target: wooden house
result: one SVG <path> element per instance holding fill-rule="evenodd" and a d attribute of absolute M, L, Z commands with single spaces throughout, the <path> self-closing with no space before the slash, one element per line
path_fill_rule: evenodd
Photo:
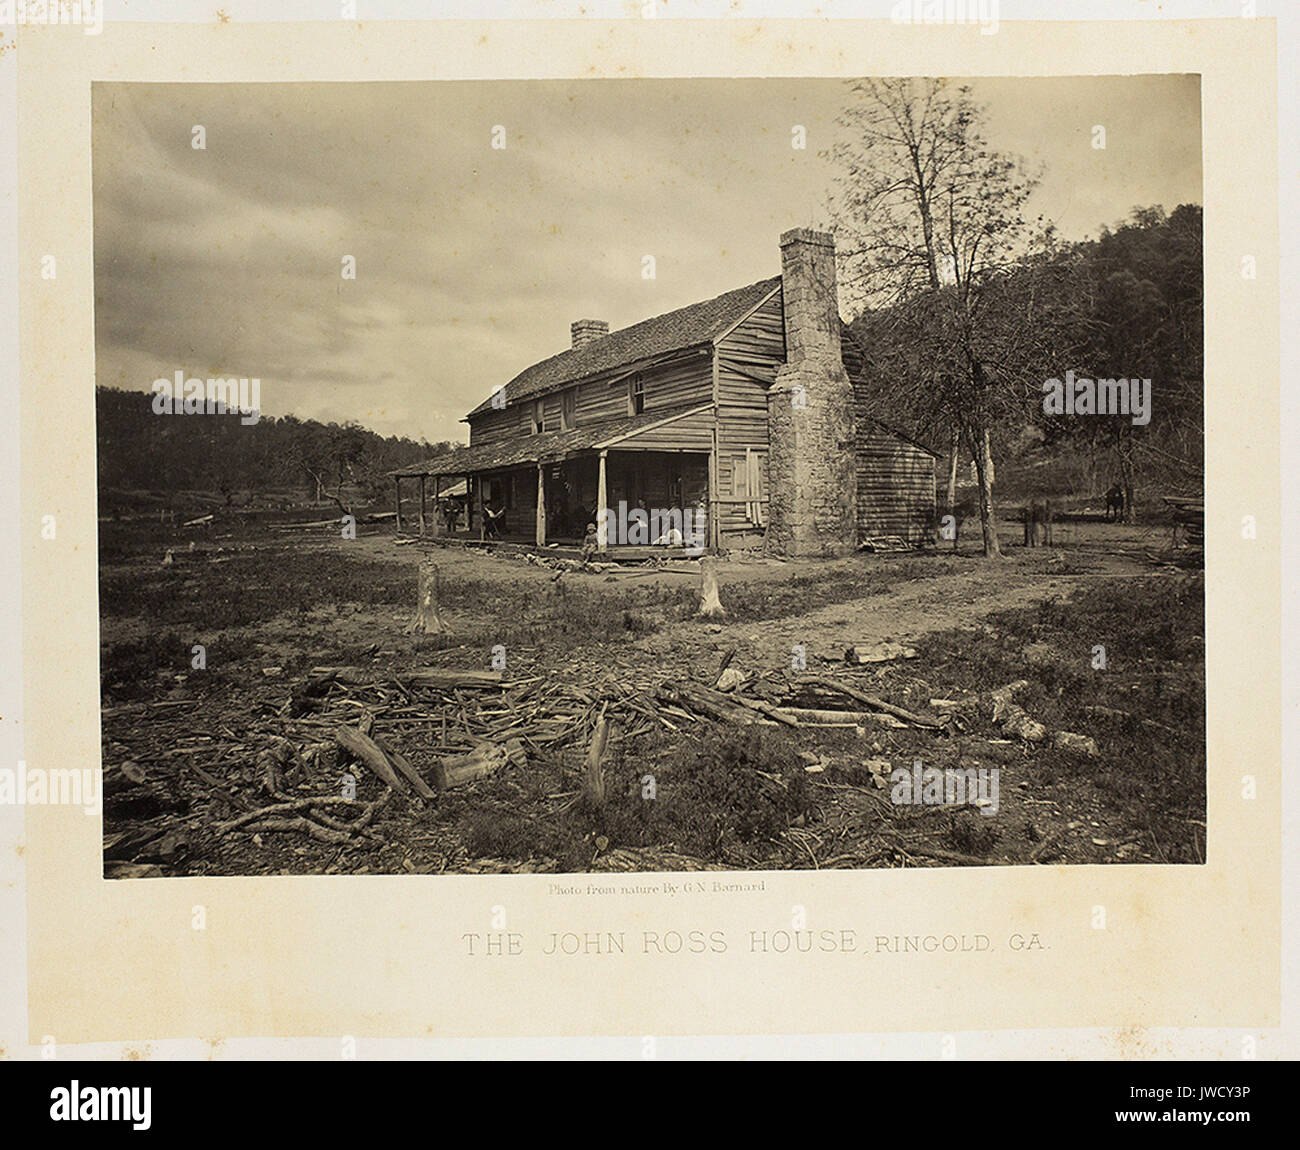
<path fill-rule="evenodd" d="M 459 533 L 536 544 L 578 541 L 603 508 L 686 513 L 703 528 L 702 541 L 714 548 L 762 548 L 776 554 L 843 554 L 856 549 L 859 537 L 890 534 L 918 544 L 928 537 L 935 501 L 934 453 L 892 431 L 856 401 L 849 374 L 861 362 L 844 342 L 836 301 L 833 243 L 830 237 L 799 228 L 782 236 L 782 274 L 613 332 L 596 319 L 571 324 L 571 347 L 524 370 L 468 414 L 469 446 L 395 472 L 401 529 L 404 492 L 417 482 L 420 533 L 443 534 L 455 521 L 437 510 L 454 484 L 468 482 L 468 523 Z M 609 546 L 630 542 L 610 536 Z"/>

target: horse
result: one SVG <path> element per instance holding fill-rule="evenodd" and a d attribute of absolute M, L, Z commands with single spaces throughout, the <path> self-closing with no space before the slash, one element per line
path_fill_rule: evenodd
<path fill-rule="evenodd" d="M 1119 484 L 1114 484 L 1106 494 L 1106 510 L 1105 517 L 1107 521 L 1113 520 L 1118 521 L 1123 518 L 1125 507 L 1125 495 Z"/>
<path fill-rule="evenodd" d="M 1024 528 L 1024 547 L 1053 546 L 1053 532 L 1054 510 L 1050 501 L 1046 499 L 1035 499 L 1025 506 L 1022 513 Z"/>

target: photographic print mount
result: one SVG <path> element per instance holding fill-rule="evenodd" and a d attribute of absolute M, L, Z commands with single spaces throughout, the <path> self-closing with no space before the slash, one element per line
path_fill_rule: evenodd
<path fill-rule="evenodd" d="M 625 289 L 607 289 L 619 244 L 572 178 L 572 228 L 593 219 L 593 240 L 496 252 L 491 228 L 458 233 L 451 249 L 537 287 L 492 339 L 435 345 L 483 365 L 427 368 L 431 422 L 371 414 L 411 392 L 399 361 L 348 402 L 347 356 L 375 347 L 329 343 L 341 316 L 403 357 L 388 328 L 404 316 L 365 281 L 400 279 L 347 240 L 302 243 L 295 254 L 330 267 L 291 282 L 250 275 L 242 318 L 132 274 L 130 199 L 149 200 L 119 152 L 119 186 L 106 182 L 84 132 L 57 173 L 87 197 L 50 308 L 85 336 L 86 379 L 134 396 L 99 396 L 65 428 L 57 536 L 41 539 L 38 491 L 54 479 L 50 413 L 33 397 L 24 428 L 48 449 L 28 452 L 25 510 L 35 516 L 30 611 L 81 660 L 28 665 L 29 699 L 69 699 L 76 731 L 34 725 L 25 770 L 97 763 L 103 703 L 103 820 L 54 804 L 29 808 L 30 879 L 57 885 L 30 908 L 33 1026 L 86 1038 L 147 1034 L 364 1032 L 457 1034 L 802 1031 L 1056 1025 L 1263 1024 L 1276 1013 L 1276 818 L 1258 804 L 1277 774 L 1268 698 L 1251 724 L 1215 708 L 1215 684 L 1277 643 L 1214 623 L 1229 585 L 1276 613 L 1263 522 L 1274 490 L 1207 436 L 1204 520 L 1193 491 L 1158 479 L 1150 492 L 1104 469 L 1077 507 L 1015 472 L 1056 452 L 1081 462 L 1091 422 L 1135 443 L 1179 402 L 1145 364 L 1081 358 L 1035 376 L 1037 444 L 1010 444 L 1005 409 L 972 407 L 968 380 L 910 395 L 901 364 L 933 334 L 920 287 L 895 300 L 842 300 L 859 251 L 829 217 L 775 211 L 752 182 L 747 201 L 685 197 L 675 212 L 773 215 L 742 234 L 748 253 L 696 250 L 693 267 L 637 234 Z M 376 454 L 470 421 L 468 447 L 394 460 L 370 505 L 336 450 L 305 503 L 256 520 L 247 485 L 209 471 L 153 486 L 103 469 L 141 456 L 104 449 L 107 404 L 135 405 L 165 452 L 196 433 L 247 445 L 286 422 L 362 425 Z M 1231 322 L 1258 331 L 1259 379 L 1269 379 L 1270 311 L 1223 253 L 1275 245 L 1265 211 L 1233 208 L 1226 117 L 1254 93 L 1213 87 L 1224 57 L 1268 48 L 1258 28 L 1217 38 L 1213 60 L 1195 25 L 1160 77 L 1106 58 L 1115 89 L 1157 78 L 1176 88 L 1204 139 L 1205 363 Z M 953 28 L 916 40 L 890 28 L 847 70 L 811 48 L 795 79 L 772 71 L 780 28 L 766 25 L 730 77 L 698 78 L 696 48 L 674 27 L 651 37 L 684 75 L 665 78 L 631 39 L 620 48 L 671 106 L 674 84 L 742 92 L 779 142 L 764 84 L 834 88 L 887 72 L 981 87 Z M 204 94 L 141 59 L 137 29 L 105 29 L 113 60 L 45 45 L 103 132 L 113 100 L 144 143 L 157 130 L 141 91 L 167 83 L 189 123 L 153 160 L 172 177 L 182 148 L 211 162 L 217 133 L 184 103 Z M 1181 258 L 1195 196 L 1178 196 L 1158 215 L 1103 214 L 1057 242 L 1095 245 L 1107 274 L 1081 260 L 1029 333 L 1118 312 L 1141 326 L 1133 298 L 1086 296 L 1140 248 L 1162 271 Z M 276 74 L 285 89 L 432 88 L 427 63 L 399 68 L 393 27 L 324 29 L 312 76 Z M 155 995 L 114 988 L 94 1021 L 56 992 L 67 973 L 55 936 L 108 956 L 107 923 L 124 914 L 146 928 L 114 943 L 116 964 L 147 943 L 175 961 L 149 964 Z M 582 89 L 585 32 L 550 30 L 545 83 L 495 45 L 439 67 L 436 87 Z M 131 336 L 206 324 L 293 354 L 314 342 L 339 368 L 338 379 L 219 360 L 198 342 L 193 360 Z M 1001 26 L 996 85 L 1050 85 L 1068 73 L 1053 28 Z M 308 209 L 254 203 L 274 181 L 249 184 L 234 232 L 277 259 L 293 225 L 321 234 Z M 1260 939 L 1245 983 L 1230 930 L 1207 942 L 1184 977 L 1160 980 L 1210 906 Z M 511 302 L 471 296 L 442 265 L 429 304 L 465 331 Z M 953 400 L 968 515 L 948 506 L 946 425 L 920 408 L 935 393 Z M 900 1001 L 896 992 L 919 968 L 950 987 L 979 974 L 980 1000 Z M 1194 724 L 1200 577 L 1183 562 L 1204 541 L 1206 733 Z M 208 89 L 256 127 L 253 58 Z M 535 129 L 495 149 L 487 116 L 478 164 L 546 159 Z M 23 141 L 42 139 L 74 107 L 71 95 L 25 106 Z M 350 961 L 385 961 L 392 980 L 361 995 L 329 957 L 350 949 Z M 202 413 L 155 402 L 177 371 L 202 383 Z M 225 29 L 185 29 L 214 70 L 234 62 Z M 1153 692 L 1135 711 L 1091 691 L 1110 673 Z M 645 1001 L 630 989 L 671 965 L 683 1002 Z M 146 516 L 139 491 L 213 494 L 211 512 L 178 500 Z M 1113 962 L 1120 971 L 1108 986 L 1060 995 L 1065 978 Z M 1233 963 L 1242 995 L 1207 1005 L 1204 979 Z M 266 288 L 287 304 L 274 329 L 249 333 Z M 1254 798 L 1223 750 L 1257 745 Z M 220 165 L 187 188 L 220 219 Z M 389 57 L 383 85 L 360 69 L 356 35 Z M 501 1003 L 476 1013 L 448 985 L 491 987 Z M 1102 150 L 1090 121 L 1077 142 L 1094 164 L 1119 147 L 1112 126 Z M 652 205 L 664 165 L 653 145 L 638 153 Z M 25 324 L 27 370 L 42 380 L 43 335 Z M 1260 459 L 1273 392 L 1232 396 L 1258 408 Z M 785 973 L 800 989 L 759 1002 L 757 986 Z M 779 127 L 783 163 L 802 161 L 792 141 L 803 117 Z M 180 447 L 174 458 L 198 466 L 234 453 Z M 198 977 L 211 993 L 174 998 L 172 980 Z M 519 997 L 535 977 L 551 989 L 523 1015 Z M 305 435 L 280 460 L 309 475 Z M 417 261 L 426 242 L 399 222 L 395 233 Z M 290 987 L 276 971 L 286 957 L 310 976 Z M 1205 425 L 1224 401 L 1205 373 Z M 1106 520 L 1146 514 L 1157 499 L 1160 527 Z M 315 282 L 317 312 L 292 305 Z M 396 179 L 388 196 L 422 202 Z M 255 970 L 266 990 L 238 995 Z M 633 548 L 663 553 L 646 569 Z M 158 661 L 173 638 L 178 666 Z"/>

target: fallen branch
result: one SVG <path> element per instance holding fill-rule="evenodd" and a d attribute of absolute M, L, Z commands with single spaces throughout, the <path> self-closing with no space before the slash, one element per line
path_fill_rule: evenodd
<path fill-rule="evenodd" d="M 929 729 L 942 730 L 945 725 L 939 720 L 913 712 L 861 691 L 856 688 L 825 676 L 802 676 L 796 681 L 801 684 L 820 686 L 826 689 L 837 692 L 864 704 L 874 710 L 891 715 L 914 725 Z"/>
<path fill-rule="evenodd" d="M 657 697 L 667 703 L 683 705 L 705 716 L 719 721 L 745 725 L 769 724 L 773 721 L 762 718 L 751 709 L 737 704 L 729 695 L 696 684 L 667 682 L 660 685 L 656 693 Z"/>
<path fill-rule="evenodd" d="M 787 706 L 774 708 L 779 714 L 797 722 L 801 726 L 859 726 L 874 725 L 895 728 L 905 728 L 907 724 L 891 715 L 874 712 L 845 711 Z"/>
<path fill-rule="evenodd" d="M 309 687 L 316 688 L 335 682 L 351 686 L 373 685 L 384 682 L 392 682 L 411 687 L 459 688 L 499 688 L 503 686 L 502 672 L 427 667 L 379 674 L 370 669 L 348 666 L 321 666 L 312 669 Z"/>
<path fill-rule="evenodd" d="M 395 768 L 411 785 L 420 798 L 428 800 L 436 797 L 436 792 L 432 790 L 404 755 L 394 749 L 379 737 L 372 736 L 372 740 Z"/>
<path fill-rule="evenodd" d="M 349 727 L 339 727 L 334 731 L 335 742 L 374 773 L 385 783 L 394 789 L 405 793 L 410 790 L 410 784 L 403 778 L 399 776 L 383 751 L 373 740 L 359 731 Z"/>
<path fill-rule="evenodd" d="M 742 706 L 749 708 L 769 717 L 779 723 L 791 727 L 798 728 L 803 725 L 800 720 L 786 710 L 775 705 L 764 701 L 751 699 L 737 694 L 728 696 Z"/>

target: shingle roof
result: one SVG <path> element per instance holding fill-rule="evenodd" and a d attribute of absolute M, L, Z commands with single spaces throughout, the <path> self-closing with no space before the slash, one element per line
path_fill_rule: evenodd
<path fill-rule="evenodd" d="M 527 435 L 515 435 L 505 440 L 464 448 L 400 468 L 391 473 L 399 478 L 426 475 L 458 475 L 533 462 L 546 462 L 560 459 L 574 452 L 592 448 L 599 444 L 699 408 L 698 400 L 688 403 L 586 425 L 565 431 Z"/>
<path fill-rule="evenodd" d="M 781 283 L 781 276 L 776 276 L 610 333 L 580 347 L 567 350 L 527 368 L 505 386 L 505 399 L 510 403 L 546 392 L 573 382 L 651 357 L 711 342 L 740 319 Z M 490 409 L 490 398 L 472 410 L 471 416 Z"/>

